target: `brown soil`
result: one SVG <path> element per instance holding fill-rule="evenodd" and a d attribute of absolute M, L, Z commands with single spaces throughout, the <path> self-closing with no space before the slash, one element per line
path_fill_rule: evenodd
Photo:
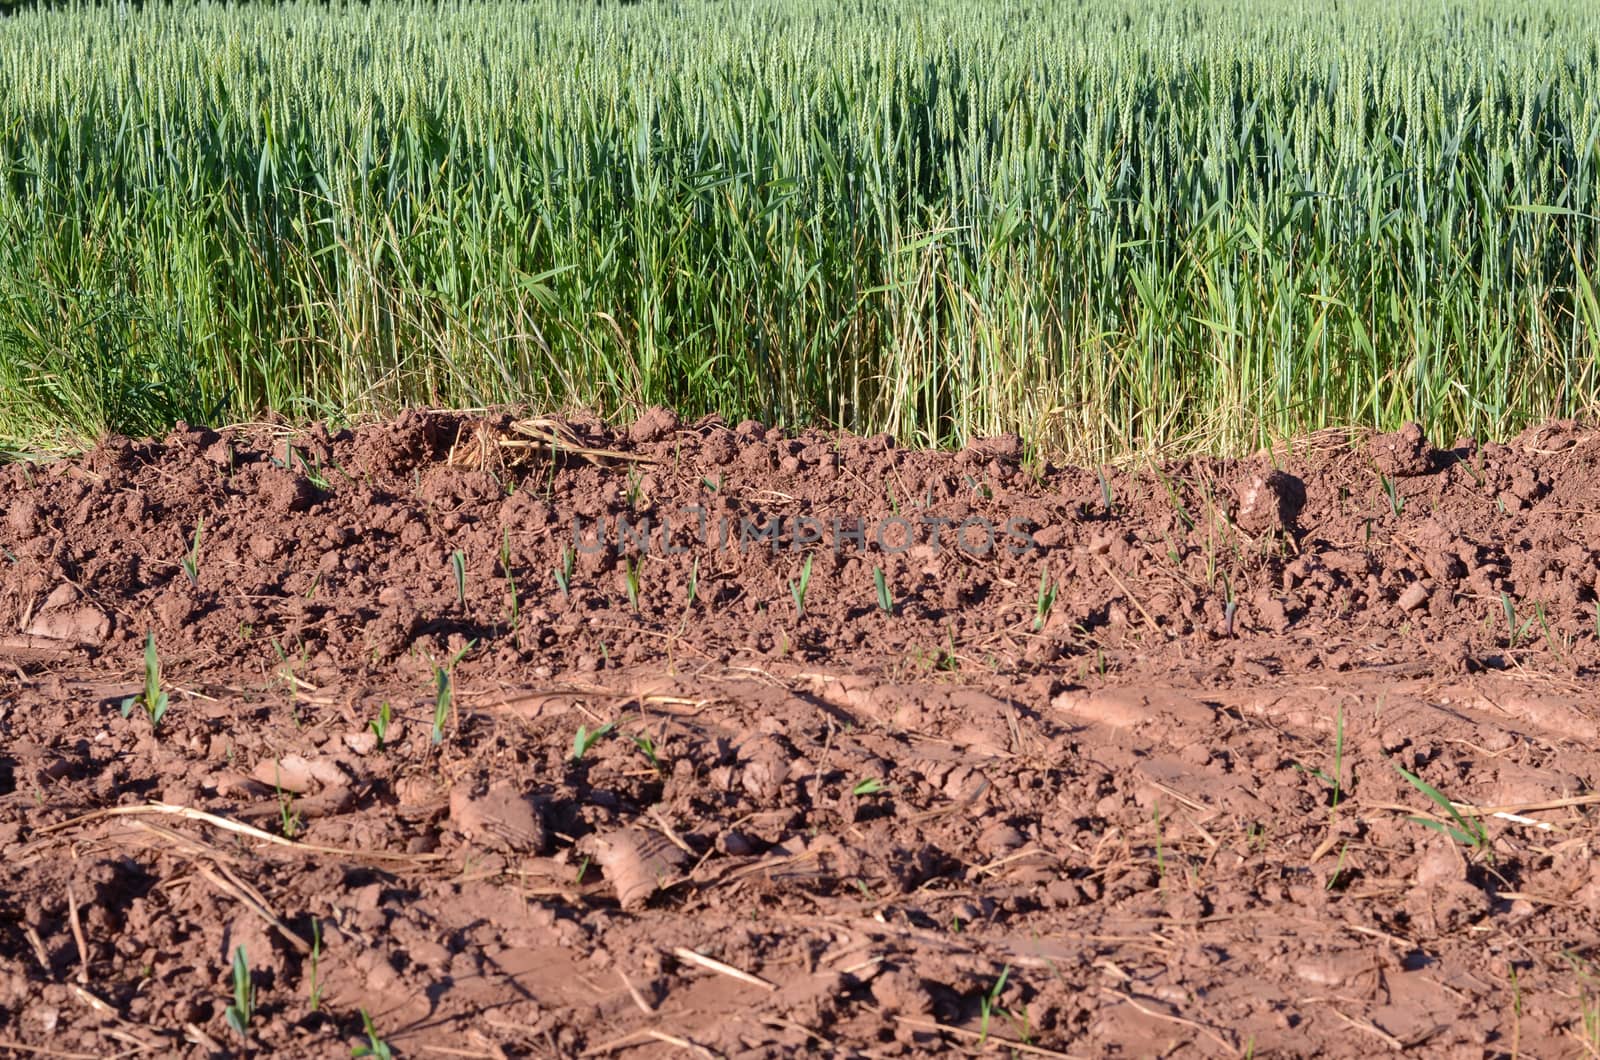
<path fill-rule="evenodd" d="M 959 454 L 901 451 L 885 440 L 679 422 L 657 409 L 623 432 L 593 422 L 417 415 L 348 433 L 178 430 L 161 442 L 109 441 L 79 460 L 0 468 L 0 1056 L 242 1053 L 228 1018 L 231 958 L 242 945 L 257 990 L 249 1046 L 273 1056 L 348 1056 L 367 1015 L 398 1056 L 910 1055 L 1001 1049 L 1045 1055 L 1583 1056 L 1600 1051 L 1600 760 L 1597 726 L 1600 435 L 1555 423 L 1504 445 L 1434 450 L 1415 429 L 1383 437 L 1323 435 L 1259 458 L 1087 471 L 1026 466 L 1016 439 L 992 439 Z M 650 548 L 575 552 L 566 593 L 556 585 L 573 528 L 651 515 Z M 157 725 L 134 703 L 152 630 L 169 710 Z M 950 535 L 973 515 L 998 528 L 988 554 L 957 546 Z M 718 550 L 717 526 L 765 528 L 781 516 L 781 537 Z M 1455 821 L 1400 769 L 1463 804 Z M 696 543 L 688 504 L 704 508 L 711 543 Z M 803 617 L 790 593 L 812 557 Z M 1057 593 L 1041 616 L 1041 572 Z"/>

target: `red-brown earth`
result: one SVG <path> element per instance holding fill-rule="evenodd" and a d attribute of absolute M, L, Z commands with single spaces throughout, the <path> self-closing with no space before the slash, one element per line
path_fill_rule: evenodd
<path fill-rule="evenodd" d="M 1600 433 L 1553 423 L 1509 443 L 1433 448 L 1415 428 L 1392 435 L 1327 433 L 1251 458 L 1065 470 L 1025 460 L 1016 438 L 989 439 L 960 453 L 902 451 L 885 439 L 694 423 L 656 409 L 623 431 L 589 421 L 415 413 L 353 431 L 178 429 L 162 441 L 108 440 L 81 458 L 0 468 L 0 1055 L 346 1056 L 373 1031 L 401 1056 L 918 1055 L 952 1051 L 1090 1055 L 1600 1056 L 1600 638 Z M 240 948 L 255 992 L 245 1042 L 227 1018 Z M 141 694 L 152 633 L 167 711 L 154 726 Z M 589 552 L 601 516 L 613 545 Z"/>

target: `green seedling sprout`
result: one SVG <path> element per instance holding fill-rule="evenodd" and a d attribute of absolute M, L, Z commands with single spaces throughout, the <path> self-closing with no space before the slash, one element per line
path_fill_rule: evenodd
<path fill-rule="evenodd" d="M 293 793 L 284 791 L 280 786 L 274 786 L 279 806 L 281 834 L 286 838 L 291 839 L 295 838 L 301 830 L 302 821 L 301 816 L 294 808 L 294 802 Z"/>
<path fill-rule="evenodd" d="M 1523 640 L 1528 631 L 1538 619 L 1537 614 L 1519 625 L 1512 600 L 1506 592 L 1502 591 L 1499 596 L 1508 631 L 1508 648 L 1516 648 Z"/>
<path fill-rule="evenodd" d="M 381 704 L 377 717 L 368 723 L 369 728 L 377 739 L 377 747 L 381 752 L 385 747 L 385 743 L 392 719 L 392 710 L 390 702 L 386 700 Z"/>
<path fill-rule="evenodd" d="M 1112 514 L 1114 506 L 1114 491 L 1102 467 L 1096 471 L 1105 511 L 1108 517 Z"/>
<path fill-rule="evenodd" d="M 980 1034 L 978 1044 L 980 1050 L 986 1044 L 992 1017 L 995 1012 L 999 1011 L 998 1002 L 1008 979 L 1010 969 L 1007 963 L 988 992 L 980 1000 Z"/>
<path fill-rule="evenodd" d="M 1233 584 L 1226 572 L 1221 572 L 1221 579 L 1223 583 L 1225 600 L 1224 615 L 1225 635 L 1230 638 L 1235 635 L 1235 620 L 1237 612 L 1237 602 Z"/>
<path fill-rule="evenodd" d="M 320 921 L 314 916 L 311 921 L 312 935 L 312 944 L 309 956 L 310 967 L 309 972 L 308 1003 L 310 1011 L 314 1013 L 319 1011 L 324 985 L 320 979 L 320 963 L 322 950 Z"/>
<path fill-rule="evenodd" d="M 892 613 L 894 608 L 894 601 L 882 567 L 875 567 L 874 572 L 874 580 L 879 608 L 886 613 Z"/>
<path fill-rule="evenodd" d="M 1408 820 L 1450 837 L 1460 844 L 1484 855 L 1487 860 L 1493 861 L 1489 837 L 1483 823 L 1475 818 L 1470 821 L 1460 813 L 1449 799 L 1427 782 L 1397 764 L 1395 768 L 1406 781 L 1437 805 L 1454 823 L 1446 823 L 1430 818 L 1413 815 Z"/>
<path fill-rule="evenodd" d="M 940 669 L 951 672 L 959 671 L 960 667 L 959 657 L 953 633 L 953 624 L 947 626 L 947 648 L 943 653 L 939 665 Z"/>
<path fill-rule="evenodd" d="M 225 1010 L 226 1023 L 243 1039 L 248 1039 L 250 1022 L 253 1014 L 254 988 L 244 946 L 240 945 L 236 949 L 232 960 L 233 1002 Z"/>
<path fill-rule="evenodd" d="M 1338 858 L 1336 864 L 1325 885 L 1325 890 L 1330 891 L 1335 889 L 1343 872 L 1348 846 L 1348 841 L 1341 843 Z"/>
<path fill-rule="evenodd" d="M 571 577 L 574 569 L 574 552 L 570 546 L 563 548 L 561 555 L 561 567 L 554 572 L 554 576 L 563 598 L 569 598 Z"/>
<path fill-rule="evenodd" d="M 1049 577 L 1048 563 L 1041 572 L 1036 605 L 1036 614 L 1033 626 L 1034 632 L 1041 631 L 1052 609 L 1057 591 L 1056 587 Z"/>
<path fill-rule="evenodd" d="M 1336 815 L 1343 795 L 1342 784 L 1342 762 L 1345 738 L 1343 710 L 1342 706 L 1336 711 L 1335 722 L 1335 737 L 1333 775 L 1329 781 L 1332 791 L 1330 814 Z M 1329 779 L 1324 775 L 1325 780 Z"/>
<path fill-rule="evenodd" d="M 509 626 L 514 633 L 519 626 L 520 602 L 518 591 L 512 570 L 509 536 L 509 529 L 503 526 L 499 557 L 502 571 L 506 580 L 509 603 Z"/>
<path fill-rule="evenodd" d="M 1154 473 L 1163 486 L 1171 504 L 1186 531 L 1192 531 L 1195 526 L 1195 521 L 1184 504 L 1180 495 L 1171 478 L 1155 468 Z"/>
<path fill-rule="evenodd" d="M 651 737 L 647 734 L 641 734 L 633 737 L 633 743 L 648 760 L 652 768 L 657 772 L 661 772 L 661 766 L 657 753 L 657 746 Z"/>
<path fill-rule="evenodd" d="M 1401 515 L 1405 506 L 1405 497 L 1398 492 L 1395 481 L 1380 472 L 1379 478 L 1381 487 L 1385 495 L 1392 513 L 1397 520 Z"/>
<path fill-rule="evenodd" d="M 877 794 L 887 789 L 880 778 L 868 778 L 857 783 L 852 789 L 852 794 L 858 797 Z"/>
<path fill-rule="evenodd" d="M 451 562 L 459 605 L 465 610 L 466 604 L 466 584 L 465 553 L 458 549 L 451 552 Z"/>
<path fill-rule="evenodd" d="M 698 557 L 693 557 L 691 564 L 691 569 L 688 576 L 686 588 L 687 592 L 687 604 L 692 607 L 697 599 L 698 589 Z M 1597 612 L 1597 630 L 1600 630 L 1600 612 Z"/>
<path fill-rule="evenodd" d="M 331 483 L 323 473 L 320 458 L 313 453 L 310 461 L 308 462 L 305 455 L 296 451 L 301 467 L 309 482 L 320 491 L 327 492 L 331 491 Z"/>
<path fill-rule="evenodd" d="M 1548 619 L 1545 606 L 1541 601 L 1535 604 L 1535 619 L 1541 628 L 1547 649 L 1559 660 L 1564 660 L 1570 650 L 1571 644 L 1571 638 L 1556 633 Z"/>
<path fill-rule="evenodd" d="M 639 562 L 628 557 L 625 561 L 625 585 L 627 594 L 632 610 L 637 614 L 640 609 L 640 585 Z"/>
<path fill-rule="evenodd" d="M 121 703 L 121 713 L 124 718 L 129 717 L 135 706 L 141 706 L 149 717 L 152 729 L 158 727 L 168 709 L 169 703 L 168 694 L 161 689 L 161 674 L 154 633 L 150 631 L 147 636 L 144 658 L 145 681 L 143 692 L 126 698 Z"/>
<path fill-rule="evenodd" d="M 363 1007 L 360 1011 L 363 1023 L 363 1031 L 367 1037 L 367 1042 L 353 1047 L 352 1056 L 356 1058 L 373 1058 L 373 1060 L 394 1060 L 391 1048 L 377 1033 L 370 1015 Z"/>
<path fill-rule="evenodd" d="M 443 741 L 445 723 L 453 708 L 453 667 L 475 646 L 475 640 L 469 642 L 452 656 L 444 666 L 434 665 L 435 687 L 435 706 L 432 733 L 432 743 L 437 746 Z"/>
<path fill-rule="evenodd" d="M 803 618 L 805 613 L 805 602 L 812 571 L 813 557 L 809 554 L 805 560 L 798 581 L 791 580 L 788 585 L 796 607 L 797 619 Z"/>
<path fill-rule="evenodd" d="M 1344 795 L 1342 787 L 1342 761 L 1345 738 L 1344 733 L 1344 719 L 1342 706 L 1336 712 L 1332 773 L 1319 769 L 1311 769 L 1296 762 L 1294 768 L 1319 780 L 1330 788 L 1332 793 L 1330 815 L 1335 816 Z"/>
<path fill-rule="evenodd" d="M 180 564 L 192 587 L 198 587 L 199 557 L 202 539 L 204 523 L 204 518 L 202 514 L 197 520 L 189 551 Z"/>
<path fill-rule="evenodd" d="M 572 761 L 581 761 L 592 747 L 601 739 L 614 730 L 616 722 L 609 722 L 592 731 L 588 730 L 585 726 L 580 725 L 574 738 Z"/>
<path fill-rule="evenodd" d="M 450 673 L 446 668 L 435 666 L 435 707 L 432 730 L 432 743 L 438 745 L 443 741 L 445 723 L 451 710 L 453 693 Z"/>
<path fill-rule="evenodd" d="M 636 465 L 630 469 L 627 478 L 627 497 L 630 510 L 635 510 L 642 495 L 642 473 Z"/>

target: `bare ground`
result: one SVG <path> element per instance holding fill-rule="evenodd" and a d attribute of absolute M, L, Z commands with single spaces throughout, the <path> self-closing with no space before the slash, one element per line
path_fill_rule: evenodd
<path fill-rule="evenodd" d="M 1600 1056 L 1600 730 L 1597 725 L 1600 433 L 1553 423 L 1506 444 L 1431 446 L 1415 429 L 1388 436 L 1324 434 L 1258 458 L 1084 471 L 1026 464 L 1016 439 L 991 439 L 958 454 L 898 451 L 889 441 L 692 423 L 656 409 L 623 431 L 589 421 L 418 414 L 351 432 L 178 430 L 162 441 L 109 440 L 80 459 L 0 471 L 0 1055 L 347 1055 L 373 1032 L 402 1056 L 922 1055 L 954 1051 L 1090 1056 Z M 244 1041 L 227 1019 L 240 947 L 256 993 Z M 167 712 L 154 727 L 143 700 L 145 638 L 153 632 Z M 600 516 L 613 544 L 588 552 Z"/>

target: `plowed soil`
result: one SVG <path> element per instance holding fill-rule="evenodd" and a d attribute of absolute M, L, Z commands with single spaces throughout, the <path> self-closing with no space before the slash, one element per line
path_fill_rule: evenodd
<path fill-rule="evenodd" d="M 1420 435 L 1323 434 L 1254 458 L 1064 470 L 1027 461 L 1016 438 L 989 439 L 961 453 L 901 451 L 888 440 L 679 421 L 655 409 L 624 430 L 589 421 L 414 413 L 355 431 L 180 428 L 162 441 L 109 440 L 81 458 L 0 468 L 0 1055 L 347 1056 L 372 1033 L 400 1056 L 924 1055 L 954 1051 L 1092 1056 L 1600 1056 L 1600 609 L 1600 433 L 1553 423 L 1509 443 L 1436 448 Z M 242 1037 L 228 1016 L 240 948 L 255 994 Z M 146 696 L 146 643 L 160 665 Z"/>

